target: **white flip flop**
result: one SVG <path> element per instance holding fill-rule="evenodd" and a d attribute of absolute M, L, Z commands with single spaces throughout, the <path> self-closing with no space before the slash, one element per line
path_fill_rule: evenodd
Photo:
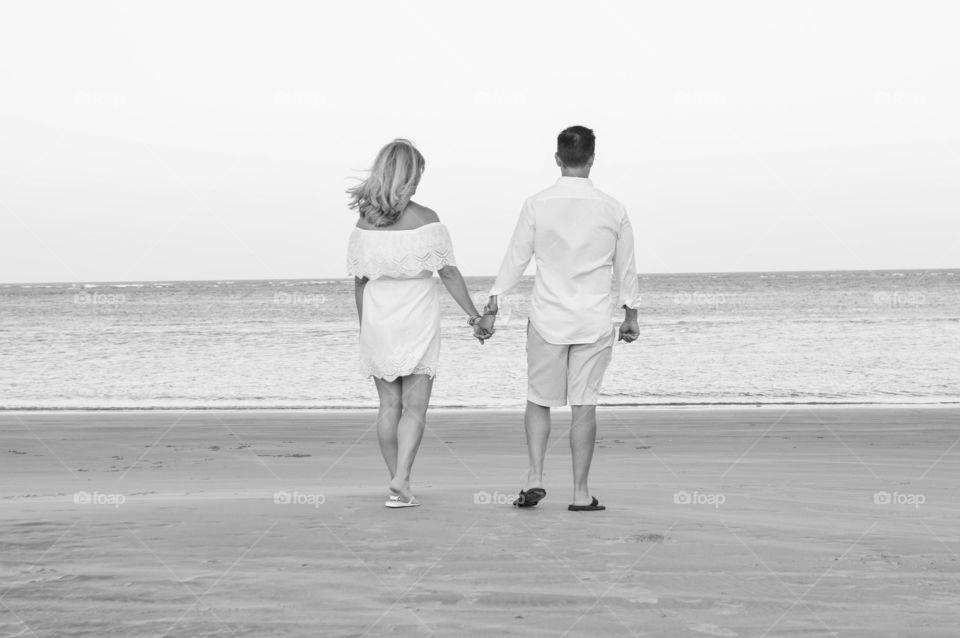
<path fill-rule="evenodd" d="M 415 507 L 421 504 L 412 496 L 409 501 L 404 501 L 397 497 L 395 499 L 391 496 L 390 500 L 386 501 L 384 505 L 389 508 L 400 508 Z"/>

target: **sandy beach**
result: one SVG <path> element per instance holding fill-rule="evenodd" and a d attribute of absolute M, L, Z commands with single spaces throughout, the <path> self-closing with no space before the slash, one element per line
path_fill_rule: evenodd
<path fill-rule="evenodd" d="M 412 480 L 423 507 L 396 511 L 383 508 L 387 478 L 376 443 L 372 412 L 122 412 L 0 413 L 2 446 L 0 635 L 5 636 L 886 636 L 956 636 L 960 623 L 959 408 L 769 406 L 765 408 L 600 410 L 601 430 L 590 487 L 609 510 L 601 513 L 569 513 L 568 412 L 555 411 L 545 502 L 522 512 L 507 505 L 526 468 L 520 412 L 440 411 L 432 413 Z"/>

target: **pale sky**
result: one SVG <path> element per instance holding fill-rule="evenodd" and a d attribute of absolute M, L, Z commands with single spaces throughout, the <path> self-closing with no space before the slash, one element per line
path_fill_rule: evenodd
<path fill-rule="evenodd" d="M 640 272 L 737 271 L 960 267 L 960 160 L 960 46 L 951 3 L 824 2 L 820 3 L 456 2 L 90 2 L 5 2 L 0 9 L 0 282 L 343 277 L 347 235 L 355 222 L 343 191 L 392 137 L 411 137 L 426 156 L 427 166 L 416 201 L 435 209 L 451 231 L 461 270 L 467 275 L 495 274 L 524 198 L 550 185 L 559 175 L 553 161 L 556 133 L 570 124 L 588 125 L 598 134 L 593 183 L 625 204 L 634 223 Z"/>

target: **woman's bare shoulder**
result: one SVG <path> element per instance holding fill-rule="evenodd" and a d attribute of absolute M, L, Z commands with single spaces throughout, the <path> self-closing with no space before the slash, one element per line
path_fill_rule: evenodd
<path fill-rule="evenodd" d="M 406 217 L 410 227 L 414 228 L 432 223 L 436 223 L 440 221 L 439 217 L 434 210 L 411 201 L 404 212 L 404 216 Z"/>
<path fill-rule="evenodd" d="M 396 230 L 412 230 L 431 223 L 435 223 L 440 221 L 436 212 L 431 209 L 411 201 L 394 224 L 388 227 L 377 227 L 367 221 L 362 215 L 358 216 L 356 227 L 365 230 L 381 230 L 385 231 Z"/>

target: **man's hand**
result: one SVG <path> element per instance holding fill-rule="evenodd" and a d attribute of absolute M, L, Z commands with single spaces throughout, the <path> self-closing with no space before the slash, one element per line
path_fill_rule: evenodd
<path fill-rule="evenodd" d="M 478 315 L 471 318 L 467 323 L 473 328 L 473 336 L 483 344 L 485 340 L 491 338 L 495 331 L 493 327 L 493 322 L 489 322 L 489 325 L 481 326 L 481 322 L 485 317 Z"/>
<path fill-rule="evenodd" d="M 639 337 L 639 326 L 636 319 L 625 319 L 621 324 L 619 330 L 619 340 L 622 340 L 628 343 L 631 343 Z"/>
<path fill-rule="evenodd" d="M 486 339 L 491 338 L 495 332 L 494 326 L 496 317 L 493 315 L 483 315 L 474 326 L 474 336 L 482 342 Z"/>
<path fill-rule="evenodd" d="M 496 296 L 490 296 L 488 302 L 483 309 L 483 314 L 474 326 L 474 336 L 483 343 L 487 339 L 491 338 L 495 332 L 494 326 L 498 309 Z"/>
<path fill-rule="evenodd" d="M 627 343 L 631 343 L 639 337 L 639 325 L 637 319 L 637 309 L 625 308 L 625 317 L 619 328 L 619 339 Z"/>

